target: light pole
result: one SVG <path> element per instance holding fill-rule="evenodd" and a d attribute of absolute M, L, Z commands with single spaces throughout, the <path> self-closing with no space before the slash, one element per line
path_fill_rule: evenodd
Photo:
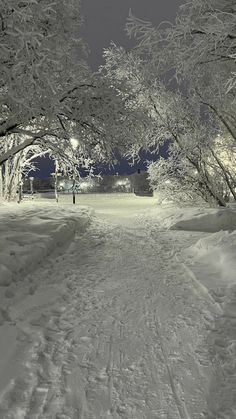
<path fill-rule="evenodd" d="M 77 203 L 76 202 L 75 197 L 75 190 L 76 182 L 75 175 L 73 175 L 73 183 L 72 190 L 73 204 Z"/>

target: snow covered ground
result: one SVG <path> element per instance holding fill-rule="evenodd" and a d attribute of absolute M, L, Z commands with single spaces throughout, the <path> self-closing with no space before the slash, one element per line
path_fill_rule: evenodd
<path fill-rule="evenodd" d="M 0 230 L 1 234 L 0 251 L 0 285 L 10 285 L 12 280 L 16 280 L 21 277 L 32 269 L 43 259 L 56 248 L 62 246 L 66 241 L 70 240 L 78 229 L 83 229 L 88 221 L 91 209 L 85 207 L 80 209 L 79 211 L 72 207 L 68 209 L 68 206 L 62 206 L 55 208 L 55 205 L 50 204 L 42 205 L 29 203 L 27 204 L 18 205 L 10 204 L 0 206 Z"/>
<path fill-rule="evenodd" d="M 236 225 L 233 211 L 221 215 L 215 210 L 178 210 L 171 208 L 159 209 L 154 198 L 144 198 L 127 195 L 114 196 L 80 195 L 74 208 L 69 201 L 72 197 L 62 197 L 60 205 L 52 204 L 43 198 L 37 202 L 20 206 L 3 206 L 0 211 L 0 262 L 4 267 L 1 272 L 0 301 L 0 419 L 104 419 L 108 418 L 141 419 L 232 419 L 236 417 L 236 304 L 235 267 Z M 225 230 L 209 234 L 209 223 L 212 231 Z M 95 215 L 87 206 L 95 208 Z"/>

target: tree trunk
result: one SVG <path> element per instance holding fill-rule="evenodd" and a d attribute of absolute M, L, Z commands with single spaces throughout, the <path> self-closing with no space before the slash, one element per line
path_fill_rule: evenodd
<path fill-rule="evenodd" d="M 222 207 L 226 207 L 226 203 L 223 197 L 215 193 L 213 186 L 210 180 L 209 175 L 206 168 L 203 170 L 200 166 L 199 170 L 200 170 L 199 174 L 203 177 L 204 184 L 207 190 L 210 195 L 215 201 L 218 205 Z"/>
<path fill-rule="evenodd" d="M 213 156 L 217 162 L 222 171 L 224 177 L 228 187 L 235 201 L 236 201 L 236 193 L 234 189 L 231 184 L 230 179 L 227 173 L 223 164 L 220 160 L 216 155 L 213 150 L 210 149 Z"/>
<path fill-rule="evenodd" d="M 58 202 L 58 177 L 59 167 L 58 160 L 56 160 L 55 163 L 55 172 L 54 187 L 55 197 L 57 204 Z"/>
<path fill-rule="evenodd" d="M 4 195 L 3 186 L 3 177 L 2 168 L 0 165 L 0 200 L 3 199 L 3 193 Z"/>
<path fill-rule="evenodd" d="M 200 166 L 199 162 L 195 162 L 189 155 L 186 155 L 186 158 L 190 163 L 197 171 L 200 177 L 202 183 L 206 189 L 210 196 L 219 206 L 221 206 L 225 207 L 226 205 L 223 198 L 216 195 L 212 186 L 209 178 L 206 171 L 204 172 Z M 173 137 L 173 138 L 178 145 L 181 150 L 185 152 L 185 148 L 178 134 L 176 134 L 170 127 L 168 128 L 171 133 Z M 151 96 L 150 95 L 150 99 L 153 105 L 153 107 L 157 115 L 160 117 L 164 124 L 166 124 L 166 122 L 161 115 L 156 106 L 156 105 Z"/>
<path fill-rule="evenodd" d="M 8 193 L 8 200 L 11 200 L 16 198 L 18 184 L 19 184 L 20 163 L 21 157 L 21 153 L 20 153 L 12 159 L 12 163 L 11 174 L 9 174 Z"/>
<path fill-rule="evenodd" d="M 218 110 L 215 106 L 205 101 L 204 100 L 201 95 L 197 92 L 198 96 L 200 96 L 201 99 L 200 102 L 201 103 L 211 109 L 215 114 L 224 126 L 228 131 L 234 140 L 236 141 L 236 133 L 234 129 L 232 128 L 231 127 L 227 120 L 224 117 Z"/>

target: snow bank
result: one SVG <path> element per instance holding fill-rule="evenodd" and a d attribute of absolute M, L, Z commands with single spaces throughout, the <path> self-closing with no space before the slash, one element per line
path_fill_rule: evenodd
<path fill-rule="evenodd" d="M 206 278 L 205 280 L 211 288 L 219 286 L 229 287 L 236 283 L 236 231 L 231 232 L 227 231 L 221 231 L 209 235 L 199 240 L 185 252 L 192 261 L 191 263 L 197 263 L 201 265 L 208 265 L 210 271 L 215 273 L 215 279 L 209 283 Z"/>
<path fill-rule="evenodd" d="M 13 397 L 24 392 L 24 385 L 22 380 L 14 377 L 21 376 L 32 356 L 34 346 L 40 345 L 41 339 L 40 331 L 34 331 L 28 326 L 31 320 L 29 312 L 37 316 L 38 311 L 44 315 L 46 306 L 51 306 L 65 292 L 59 283 L 53 283 L 53 275 L 57 277 L 59 271 L 55 274 L 48 269 L 46 278 L 40 269 L 45 265 L 50 264 L 50 260 L 44 261 L 50 253 L 55 261 L 59 256 L 62 260 L 66 245 L 76 232 L 83 233 L 91 219 L 92 210 L 88 207 L 51 204 L 24 203 L 20 205 L 14 204 L 3 204 L 0 208 L 0 405 L 4 396 L 4 392 L 15 386 L 16 390 Z M 9 416 L 17 418 L 24 417 L 18 412 Z M 6 417 L 0 406 L 0 418 Z M 25 312 L 24 320 L 21 319 Z M 11 399 L 10 404 L 15 404 Z M 40 267 L 39 262 L 43 262 Z"/>
<path fill-rule="evenodd" d="M 213 321 L 209 323 L 209 333 L 206 341 L 214 371 L 209 383 L 207 398 L 208 402 L 208 416 L 212 418 L 233 418 L 233 411 L 235 414 L 236 386 L 236 373 L 235 369 L 236 349 L 236 236 L 236 212 L 234 207 L 223 209 L 192 208 L 176 209 L 170 208 L 161 208 L 157 217 L 159 226 L 172 230 L 183 230 L 201 232 L 202 237 L 193 245 L 186 250 L 182 250 L 177 257 L 183 261 L 186 271 L 196 285 L 200 284 L 202 291 L 208 293 L 218 306 L 219 310 Z"/>
<path fill-rule="evenodd" d="M 210 208 L 184 208 L 182 209 L 169 206 L 170 207 L 158 208 L 157 213 L 157 220 L 164 228 L 176 230 L 201 231 L 206 232 L 216 232 L 222 230 L 231 230 L 231 231 L 236 229 L 236 210 L 233 208 L 218 208 L 214 209 Z"/>
<path fill-rule="evenodd" d="M 56 248 L 62 246 L 72 237 L 76 230 L 82 231 L 88 223 L 91 214 L 91 210 L 87 207 L 77 207 L 59 206 L 51 204 L 42 205 L 41 204 L 27 204 L 17 205 L 11 204 L 0 207 L 0 286 L 9 286 L 12 281 L 17 281 L 31 271 L 40 262 Z"/>
<path fill-rule="evenodd" d="M 208 398 L 208 405 L 212 418 L 221 417 L 229 418 L 233 417 L 231 412 L 235 412 L 236 388 L 236 373 L 235 368 L 236 346 L 236 238 L 236 231 L 231 232 L 227 231 L 221 231 L 216 233 L 210 234 L 205 237 L 200 239 L 185 252 L 188 257 L 187 263 L 197 280 L 207 288 L 214 299 L 219 305 L 223 313 L 216 318 L 213 326 L 209 334 L 207 341 L 213 364 L 216 365 L 215 372 L 210 386 Z"/>

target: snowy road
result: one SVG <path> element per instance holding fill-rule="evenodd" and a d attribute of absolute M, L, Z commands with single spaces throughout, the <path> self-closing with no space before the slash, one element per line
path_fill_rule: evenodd
<path fill-rule="evenodd" d="M 51 256 L 44 265 L 25 279 L 31 291 L 26 298 L 15 301 L 8 311 L 9 321 L 16 331 L 17 341 L 15 351 L 24 362 L 16 368 L 17 376 L 6 389 L 0 401 L 0 417 L 4 419 L 119 419 L 193 419 L 208 418 L 207 407 L 209 388 L 214 371 L 206 342 L 213 318 L 218 312 L 218 307 L 204 289 L 196 283 L 176 257 L 179 250 L 194 243 L 201 233 L 161 231 L 142 214 L 144 208 L 136 208 L 136 216 L 132 216 L 133 208 L 123 217 L 118 215 L 116 205 L 105 210 L 100 209 L 83 235 L 79 234 L 68 248 Z"/>

